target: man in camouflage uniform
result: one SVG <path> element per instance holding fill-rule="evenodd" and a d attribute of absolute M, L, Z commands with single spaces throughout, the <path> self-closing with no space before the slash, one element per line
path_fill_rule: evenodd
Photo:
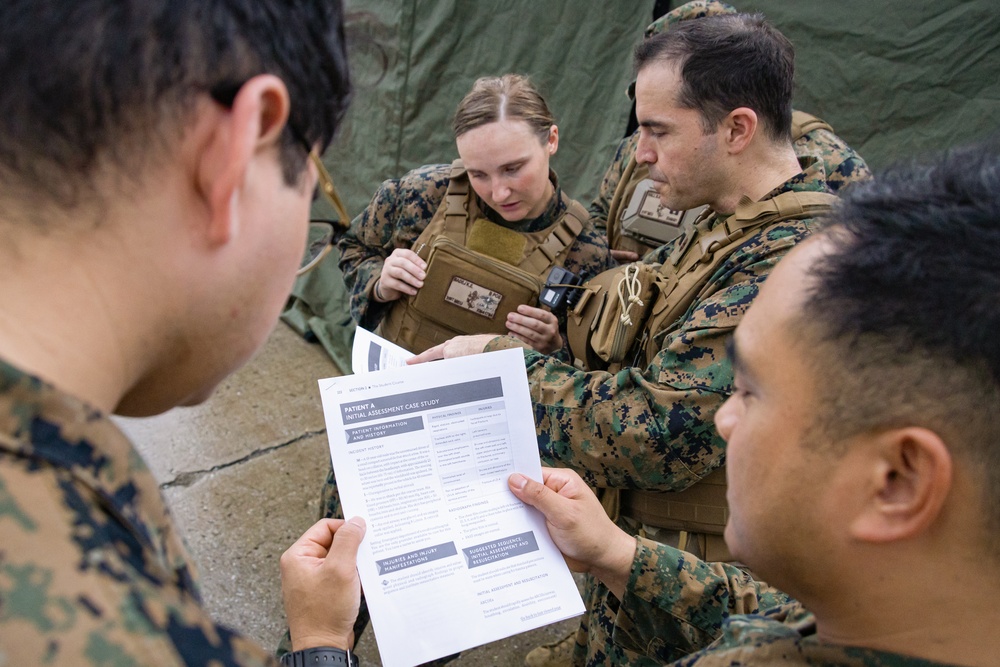
<path fill-rule="evenodd" d="M 512 475 L 511 491 L 546 514 L 549 531 L 573 568 L 599 577 L 621 601 L 609 627 L 615 642 L 663 663 L 699 667 L 795 665 L 885 666 L 996 665 L 1000 644 L 994 613 L 1000 581 L 989 574 L 1000 558 L 1000 351 L 995 340 L 1000 318 L 996 303 L 1000 288 L 1000 144 L 958 150 L 925 164 L 897 168 L 849 191 L 824 232 L 791 252 L 777 267 L 736 330 L 731 347 L 737 389 L 715 416 L 717 427 L 728 443 L 731 512 L 725 535 L 733 554 L 769 583 L 753 580 L 739 569 L 632 536 L 601 519 L 597 498 L 571 470 L 544 470 L 545 485 Z"/>
<path fill-rule="evenodd" d="M 0 229 L 0 665 L 276 665 L 267 651 L 212 620 L 200 603 L 197 576 L 149 469 L 108 414 L 147 415 L 202 400 L 265 341 L 285 301 L 305 247 L 309 206 L 318 174 L 308 155 L 328 144 L 346 106 L 349 88 L 340 3 L 272 0 L 80 0 L 13 0 L 0 6 Z M 360 592 L 354 562 L 364 523 L 319 522 L 282 556 L 283 589 L 296 649 L 345 658 Z"/>
<path fill-rule="evenodd" d="M 793 145 L 796 155 L 802 158 L 813 156 L 822 162 L 827 188 L 836 194 L 846 185 L 871 179 L 871 173 L 865 161 L 821 120 L 800 128 L 796 123 L 802 114 L 793 111 Z M 641 258 L 635 251 L 623 247 L 623 238 L 619 229 L 612 231 L 609 227 L 620 224 L 618 220 L 607 223 L 610 209 L 623 210 L 628 202 L 614 201 L 623 173 L 630 161 L 634 161 L 640 134 L 638 130 L 621 141 L 604 176 L 597 196 L 591 204 L 590 211 L 593 221 L 608 230 L 610 240 L 614 237 L 615 246 L 610 251 L 619 262 L 637 261 Z M 645 31 L 646 38 L 659 34 L 684 21 L 702 18 L 736 13 L 736 9 L 729 4 L 715 0 L 693 0 L 669 12 L 652 23 Z M 538 647 L 530 653 L 527 663 L 530 667 L 554 667 L 571 664 L 568 653 L 574 644 L 572 636 Z M 676 542 L 676 538 L 648 524 L 636 527 L 645 533 Z M 643 244 L 632 240 L 630 247 Z"/>
<path fill-rule="evenodd" d="M 836 194 L 844 186 L 869 179 L 872 175 L 864 160 L 842 139 L 824 123 L 813 123 L 800 127 L 795 123 L 802 114 L 795 112 L 793 116 L 792 138 L 795 152 L 800 156 L 812 155 L 822 160 L 829 189 Z M 611 163 L 603 177 L 598 194 L 589 207 L 592 219 L 597 226 L 608 230 L 609 236 L 615 236 L 618 246 L 612 248 L 611 252 L 619 262 L 637 261 L 640 257 L 634 251 L 622 248 L 620 230 L 612 234 L 608 228 L 620 223 L 614 221 L 609 226 L 608 217 L 613 204 L 620 212 L 629 202 L 613 202 L 624 170 L 635 155 L 639 134 L 638 130 L 622 140 L 616 149 Z M 736 9 L 729 4 L 715 0 L 693 0 L 669 12 L 648 26 L 644 34 L 646 38 L 658 34 L 683 21 L 705 17 L 736 13 Z"/>
<path fill-rule="evenodd" d="M 687 311 L 650 339 L 656 353 L 647 367 L 627 367 L 616 373 L 580 370 L 547 356 L 524 351 L 543 462 L 573 468 L 593 487 L 661 492 L 680 492 L 702 480 L 725 463 L 725 444 L 713 427 L 712 416 L 732 390 L 732 369 L 724 353 L 725 343 L 777 261 L 817 227 L 812 218 L 782 221 L 752 232 L 718 266 Z M 726 15 L 684 22 L 645 41 L 637 50 L 637 117 L 641 127 L 636 159 L 648 165 L 662 200 L 672 209 L 687 210 L 707 203 L 714 213 L 674 241 L 643 258 L 647 264 L 668 261 L 677 246 L 696 246 L 698 237 L 724 222 L 744 196 L 756 202 L 787 193 L 829 193 L 822 161 L 812 157 L 797 158 L 790 139 L 793 56 L 791 43 L 759 17 Z M 613 642 L 610 635 L 620 600 L 594 581 L 586 593 L 588 611 L 577 634 L 572 660 L 573 665 L 652 665 L 652 661 Z M 475 336 L 456 338 L 419 356 L 416 361 L 514 347 L 517 341 L 504 337 Z M 714 537 L 659 531 L 648 535 L 718 559 L 708 548 Z M 634 534 L 645 532 L 643 523 L 622 515 L 619 524 Z"/>

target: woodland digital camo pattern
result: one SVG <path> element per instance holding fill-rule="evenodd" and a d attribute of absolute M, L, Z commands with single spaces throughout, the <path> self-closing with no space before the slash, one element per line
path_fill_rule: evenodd
<path fill-rule="evenodd" d="M 591 487 L 602 487 L 678 491 L 690 486 L 723 463 L 725 445 L 711 422 L 716 410 L 732 391 L 732 369 L 724 351 L 725 342 L 756 295 L 761 284 L 781 257 L 818 227 L 816 220 L 791 220 L 773 224 L 750 235 L 716 271 L 683 317 L 659 333 L 652 342 L 660 351 L 648 368 L 630 367 L 613 374 L 603 371 L 584 371 L 529 349 L 524 352 L 542 459 L 546 464 L 570 467 L 580 473 Z M 799 160 L 805 170 L 761 199 L 767 199 L 785 191 L 828 192 L 822 164 L 812 159 Z M 654 263 L 665 261 L 675 246 L 693 232 L 689 228 L 679 238 L 648 254 L 644 261 Z M 500 337 L 487 344 L 487 351 L 519 346 L 510 337 Z"/>
<path fill-rule="evenodd" d="M 450 179 L 451 164 L 426 165 L 412 170 L 399 179 L 389 179 L 382 183 L 366 210 L 353 220 L 350 229 L 339 242 L 340 266 L 350 295 L 352 317 L 359 325 L 373 331 L 392 305 L 378 303 L 372 297 L 375 280 L 380 275 L 385 258 L 397 247 L 411 248 L 443 202 Z M 610 267 L 612 262 L 604 233 L 587 220 L 569 251 L 563 267 L 586 280 Z M 529 233 L 545 229 L 555 223 L 566 211 L 556 177 L 550 171 L 550 177 L 556 185 L 552 200 L 544 214 L 533 220 L 511 224 L 477 198 L 477 204 L 490 220 L 508 228 Z M 321 489 L 320 517 L 344 518 L 332 466 Z M 367 611 L 363 603 L 356 630 L 357 636 L 367 623 Z M 287 633 L 277 648 L 279 656 L 290 649 Z M 553 356 L 567 361 L 570 357 L 568 345 Z M 565 310 L 557 312 L 561 331 L 565 332 Z M 427 664 L 446 664 L 452 658 L 447 658 Z"/>
<path fill-rule="evenodd" d="M 831 192 L 837 193 L 840 189 L 851 183 L 870 179 L 873 175 L 864 160 L 838 136 L 829 130 L 819 128 L 806 133 L 792 144 L 798 157 L 814 156 L 823 162 L 827 185 Z M 622 140 L 617 147 L 612 163 L 604 174 L 598 194 L 589 207 L 592 221 L 600 228 L 607 228 L 607 218 L 615 191 L 626 166 L 635 153 L 639 135 L 637 131 L 630 136 Z"/>
<path fill-rule="evenodd" d="M 389 304 L 380 304 L 371 297 L 374 283 L 380 274 L 385 259 L 396 248 L 410 248 L 441 206 L 450 180 L 451 164 L 425 165 L 413 170 L 398 179 L 390 179 L 383 182 L 365 211 L 356 217 L 338 245 L 341 254 L 340 267 L 351 295 L 351 315 L 359 325 L 373 331 L 388 311 Z M 571 248 L 564 266 L 585 280 L 609 268 L 612 263 L 604 234 L 587 221 Z M 547 211 L 538 218 L 512 226 L 477 198 L 478 206 L 497 224 L 529 233 L 544 229 L 553 224 L 566 211 L 557 182 L 554 194 Z M 320 517 L 343 518 L 332 467 L 321 491 Z M 565 348 L 555 356 L 569 360 L 569 351 Z M 560 319 L 564 331 L 565 316 L 563 312 Z M 549 175 L 556 182 L 554 174 Z"/>
<path fill-rule="evenodd" d="M 693 557 L 690 553 L 639 537 L 629 582 L 617 615 L 608 619 L 613 626 L 616 641 L 661 663 L 667 663 L 703 649 L 721 636 L 724 621 L 732 615 L 753 614 L 788 603 L 790 599 L 786 594 L 762 582 L 755 581 L 748 573 L 732 565 L 706 562 Z"/>
<path fill-rule="evenodd" d="M 678 549 L 639 539 L 631 576 L 616 615 L 609 617 L 615 640 L 622 647 L 649 656 L 656 665 L 670 663 L 677 667 L 745 667 L 825 665 L 879 667 L 930 667 L 938 664 L 902 655 L 823 642 L 817 637 L 814 616 L 797 602 L 765 583 L 755 581 L 740 569 L 724 564 L 703 562 Z"/>
<path fill-rule="evenodd" d="M 627 367 L 616 373 L 582 370 L 531 350 L 524 351 L 541 457 L 545 464 L 576 469 L 592 487 L 678 491 L 692 485 L 724 463 L 725 443 L 714 428 L 713 415 L 732 391 L 732 369 L 723 347 L 754 298 L 764 280 L 782 256 L 819 227 L 816 219 L 781 221 L 753 233 L 717 269 L 686 313 L 651 341 L 660 351 L 648 367 Z M 613 642 L 612 635 L 618 600 L 602 585 L 589 578 L 585 592 L 586 613 L 581 620 L 571 664 L 589 667 L 620 665 L 647 667 L 660 664 Z M 762 199 L 768 199 L 784 191 L 829 192 L 822 163 L 814 158 L 799 158 L 804 170 Z M 680 237 L 647 255 L 644 262 L 661 263 L 669 257 L 676 243 L 683 243 L 694 228 L 687 228 Z M 516 340 L 502 336 L 488 343 L 486 351 L 516 346 Z M 640 527 L 627 517 L 619 517 L 619 526 L 636 535 Z"/>
<path fill-rule="evenodd" d="M 112 667 L 138 665 L 277 665 L 273 658 L 247 639 L 213 622 L 201 605 L 193 567 L 162 500 L 157 483 L 129 441 L 105 415 L 0 361 L 0 665 L 59 665 Z"/>
<path fill-rule="evenodd" d="M 350 296 L 352 316 L 359 326 L 373 331 L 392 305 L 378 303 L 371 297 L 374 284 L 381 272 L 384 261 L 396 248 L 413 248 L 414 243 L 442 204 L 450 178 L 450 164 L 424 166 L 411 171 L 399 179 L 390 179 L 383 182 L 365 211 L 356 218 L 338 245 L 341 254 L 340 265 Z M 601 272 L 612 265 L 604 232 L 587 221 L 568 253 L 564 267 L 586 279 Z M 555 223 L 566 211 L 555 176 L 551 174 L 555 186 L 555 194 L 545 213 L 534 220 L 509 223 L 478 199 L 478 205 L 491 221 L 508 228 L 529 233 L 543 230 Z M 565 330 L 565 313 L 560 313 L 561 330 Z"/>

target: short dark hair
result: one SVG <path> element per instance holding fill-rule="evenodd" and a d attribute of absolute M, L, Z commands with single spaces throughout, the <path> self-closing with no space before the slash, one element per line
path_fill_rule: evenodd
<path fill-rule="evenodd" d="M 818 345 L 820 412 L 818 427 L 838 440 L 863 432 L 908 425 L 922 425 L 942 435 L 952 452 L 983 473 L 983 504 L 993 551 L 1000 555 L 1000 346 L 997 342 L 1000 314 L 1000 142 L 993 140 L 976 146 L 952 150 L 930 161 L 893 167 L 872 181 L 850 188 L 830 218 L 825 238 L 831 249 L 810 267 L 811 280 L 801 316 L 805 333 L 802 345 Z"/>
<path fill-rule="evenodd" d="M 666 62 L 680 67 L 683 85 L 677 104 L 700 112 L 705 133 L 711 133 L 732 109 L 747 107 L 756 112 L 768 137 L 775 141 L 791 141 L 792 96 L 794 72 L 794 48 L 789 40 L 758 14 L 731 14 L 705 17 L 678 23 L 666 31 L 647 38 L 637 46 L 634 52 L 634 64 L 636 73 L 653 63 Z"/>
<path fill-rule="evenodd" d="M 347 106 L 350 88 L 343 32 L 342 4 L 337 0 L 5 0 L 0 7 L 0 145 L 0 188 L 27 201 L 48 199 L 65 207 L 84 195 L 97 195 L 94 180 L 100 168 L 113 165 L 126 175 L 148 161 L 154 161 L 180 136 L 198 93 L 232 98 L 247 79 L 262 73 L 272 73 L 285 81 L 291 100 L 289 131 L 285 132 L 281 156 L 284 178 L 290 185 L 298 181 L 306 165 L 306 153 L 296 132 L 309 143 L 326 148 Z"/>

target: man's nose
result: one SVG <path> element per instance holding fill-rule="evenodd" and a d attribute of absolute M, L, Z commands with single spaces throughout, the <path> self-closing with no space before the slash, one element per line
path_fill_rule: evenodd
<path fill-rule="evenodd" d="M 635 155 L 637 163 L 643 164 L 647 164 L 656 162 L 656 153 L 649 145 L 649 141 L 644 139 L 640 133 L 639 140 L 637 146 Z"/>
<path fill-rule="evenodd" d="M 728 442 L 738 420 L 738 408 L 736 399 L 731 396 L 723 404 L 716 413 L 714 417 L 715 426 L 721 437 Z"/>

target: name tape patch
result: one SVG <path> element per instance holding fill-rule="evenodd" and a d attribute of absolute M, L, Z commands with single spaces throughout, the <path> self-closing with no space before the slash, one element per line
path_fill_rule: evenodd
<path fill-rule="evenodd" d="M 502 298 L 502 294 L 471 282 L 455 275 L 452 279 L 445 296 L 446 302 L 479 315 L 490 319 L 494 318 Z"/>

